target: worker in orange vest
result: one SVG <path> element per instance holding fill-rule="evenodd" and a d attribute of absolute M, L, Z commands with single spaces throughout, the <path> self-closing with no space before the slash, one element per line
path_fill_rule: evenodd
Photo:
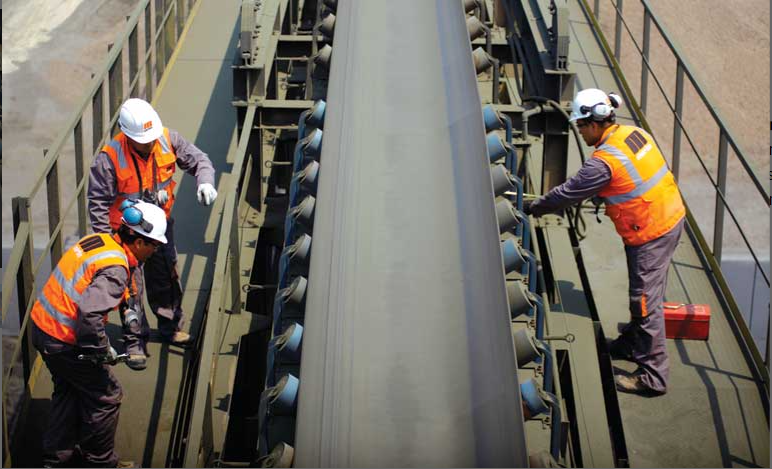
<path fill-rule="evenodd" d="M 177 266 L 177 255 L 174 239 L 174 221 L 170 215 L 175 200 L 173 175 L 177 166 L 196 177 L 198 202 L 210 206 L 218 195 L 214 185 L 215 170 L 208 156 L 178 133 L 163 126 L 159 116 L 149 103 L 141 99 L 131 98 L 122 105 L 119 117 L 120 131 L 99 153 L 91 166 L 88 193 L 90 219 L 93 230 L 98 233 L 107 233 L 120 227 L 120 205 L 127 198 L 139 199 L 158 205 L 164 209 L 168 220 L 167 243 L 136 272 L 140 287 L 144 284 L 151 309 L 157 318 L 161 338 L 168 343 L 184 346 L 192 342 L 192 337 L 183 330 L 184 316 L 181 306 L 182 292 Z M 140 370 L 146 367 L 146 345 L 150 330 L 145 317 L 141 290 L 127 309 L 129 316 L 121 315 L 124 325 L 124 340 L 131 359 L 126 363 L 133 369 Z"/>
<path fill-rule="evenodd" d="M 615 111 L 622 103 L 620 96 L 597 89 L 584 89 L 575 96 L 570 120 L 574 121 L 585 143 L 595 147 L 595 151 L 575 175 L 540 198 L 524 206 L 525 212 L 537 217 L 547 213 L 553 213 L 597 195 L 605 202 L 607 215 L 611 218 L 624 243 L 628 266 L 630 321 L 610 346 L 612 357 L 631 360 L 639 365 L 633 374 L 615 376 L 617 390 L 641 394 L 660 395 L 666 393 L 669 376 L 669 361 L 666 350 L 663 305 L 669 264 L 683 229 L 685 210 L 676 182 L 653 138 L 641 128 L 615 124 Z"/>
<path fill-rule="evenodd" d="M 119 231 L 113 234 L 95 234 L 86 236 L 65 252 L 39 294 L 31 311 L 33 344 L 39 351 L 50 372 L 54 386 L 48 424 L 43 439 L 44 463 L 47 467 L 70 466 L 116 467 L 119 462 L 114 450 L 114 442 L 123 390 L 108 365 L 115 363 L 117 355 L 105 332 L 107 314 L 129 300 L 133 270 L 166 243 L 166 214 L 158 206 L 142 202 L 127 202 Z M 133 463 L 121 463 L 119 467 L 133 467 Z"/>

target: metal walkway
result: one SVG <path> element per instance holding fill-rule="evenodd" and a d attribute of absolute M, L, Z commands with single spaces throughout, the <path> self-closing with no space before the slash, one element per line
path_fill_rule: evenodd
<path fill-rule="evenodd" d="M 671 362 L 671 380 L 668 394 L 654 399 L 619 393 L 618 398 L 630 467 L 769 467 L 769 428 L 758 386 L 729 321 L 730 314 L 718 297 L 706 262 L 700 258 L 698 243 L 685 230 L 671 264 L 666 301 L 710 304 L 712 313 L 709 341 L 668 340 L 668 351 Z M 587 237 L 579 244 L 587 275 L 587 283 L 584 288 L 574 266 L 574 251 L 565 226 L 543 223 L 543 229 L 562 306 L 553 308 L 551 333 L 559 335 L 564 324 L 577 322 L 578 315 L 590 329 L 589 307 L 583 293 L 589 288 L 606 338 L 616 338 L 618 325 L 629 321 L 625 254 L 622 243 L 608 217 L 602 217 L 603 224 L 596 223 L 593 210 L 586 209 Z M 580 0 L 569 2 L 571 13 L 570 27 L 571 33 L 570 64 L 577 76 L 577 89 L 593 87 L 608 91 L 622 91 L 582 8 Z M 595 345 L 586 341 L 592 337 L 575 332 L 578 341 L 567 346 L 576 367 L 596 358 Z M 574 174 L 581 162 L 578 151 L 573 141 L 569 147 L 568 174 Z M 620 123 L 635 125 L 629 109 L 623 106 L 618 114 Z M 631 372 L 635 364 L 615 360 L 612 365 Z M 599 461 L 584 460 L 585 465 L 596 465 Z"/>
<path fill-rule="evenodd" d="M 177 130 L 209 155 L 215 167 L 220 196 L 212 208 L 200 206 L 196 201 L 195 179 L 179 171 L 176 175 L 178 182 L 177 202 L 173 211 L 179 258 L 179 269 L 184 291 L 183 308 L 186 314 L 186 325 L 192 334 L 198 334 L 213 278 L 215 243 L 232 164 L 227 159 L 235 147 L 236 117 L 231 103 L 232 91 L 229 49 L 236 43 L 240 0 L 200 0 L 194 8 L 175 52 L 169 60 L 167 70 L 157 89 L 154 105 L 166 126 Z M 122 365 L 112 368 L 124 388 L 124 394 L 116 440 L 116 451 L 121 459 L 134 461 L 145 467 L 181 466 L 181 438 L 187 423 L 182 405 L 190 397 L 191 365 L 194 361 L 194 352 L 160 343 L 155 332 L 155 318 L 146 307 L 152 330 L 147 370 L 137 372 Z M 15 461 L 14 466 L 39 467 L 42 429 L 45 424 L 52 384 L 47 369 L 43 365 L 35 387 L 26 430 L 25 447 L 32 449 L 23 455 L 30 459 Z M 120 324 L 116 316 L 111 315 L 108 330 L 112 344 L 120 344 Z M 222 348 L 231 349 L 226 342 Z"/>

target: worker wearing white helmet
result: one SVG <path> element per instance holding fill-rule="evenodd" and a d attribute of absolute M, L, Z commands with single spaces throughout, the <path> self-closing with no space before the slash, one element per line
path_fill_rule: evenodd
<path fill-rule="evenodd" d="M 540 198 L 524 206 L 526 213 L 537 217 L 547 213 L 553 213 L 598 195 L 606 205 L 606 213 L 613 222 L 625 245 L 628 269 L 631 320 L 609 347 L 613 358 L 632 360 L 638 364 L 638 369 L 631 375 L 616 376 L 617 389 L 626 392 L 657 395 L 666 393 L 669 376 L 669 362 L 666 349 L 663 304 L 669 264 L 683 229 L 685 210 L 676 182 L 653 138 L 645 131 L 637 127 L 616 124 L 616 110 L 623 102 L 618 95 L 592 88 L 580 91 L 574 98 L 570 120 L 574 122 L 585 143 L 594 147 L 594 152 L 575 175 Z"/>
<path fill-rule="evenodd" d="M 91 166 L 88 193 L 89 213 L 93 230 L 98 233 L 107 233 L 120 227 L 122 218 L 121 205 L 127 199 L 141 200 L 161 206 L 168 220 L 167 243 L 145 262 L 143 271 L 137 270 L 140 285 L 145 284 L 149 304 L 158 321 L 158 329 L 164 341 L 178 345 L 188 345 L 193 338 L 183 330 L 184 316 L 181 306 L 182 291 L 177 270 L 177 256 L 174 241 L 174 222 L 171 213 L 175 198 L 175 183 L 173 176 L 177 166 L 196 178 L 198 202 L 210 206 L 218 195 L 214 187 L 215 170 L 208 156 L 193 144 L 187 141 L 178 133 L 163 126 L 160 118 L 151 105 L 142 99 L 132 98 L 122 104 L 118 121 L 121 131 L 103 147 Z M 131 355 L 130 366 L 135 369 L 144 369 L 146 365 L 146 342 L 149 336 L 149 329 L 142 305 L 142 292 L 139 292 L 129 310 L 136 313 L 140 322 L 124 323 L 124 340 Z"/>
<path fill-rule="evenodd" d="M 43 287 L 30 313 L 32 324 L 32 341 L 50 372 L 55 390 L 51 398 L 51 409 L 43 439 L 43 460 L 46 467 L 117 467 L 118 459 L 114 449 L 114 440 L 123 392 L 121 386 L 109 366 L 116 364 L 118 356 L 105 331 L 106 316 L 114 309 L 125 310 L 134 289 L 132 273 L 166 243 L 166 215 L 162 209 L 152 204 L 128 200 L 124 205 L 122 225 L 115 234 L 99 233 L 85 236 L 63 254 L 50 278 Z M 133 463 L 123 462 L 118 467 L 133 467 Z"/>

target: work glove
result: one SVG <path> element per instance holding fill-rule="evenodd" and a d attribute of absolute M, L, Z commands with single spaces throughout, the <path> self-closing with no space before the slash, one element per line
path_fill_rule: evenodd
<path fill-rule="evenodd" d="M 535 200 L 524 200 L 523 203 L 523 213 L 528 216 L 531 216 L 532 214 L 531 206 L 534 201 Z"/>
<path fill-rule="evenodd" d="M 217 191 L 211 184 L 207 183 L 203 183 L 198 186 L 197 193 L 198 202 L 204 205 L 211 205 L 217 197 Z"/>
<path fill-rule="evenodd" d="M 123 312 L 124 316 L 126 325 L 127 324 L 129 331 L 133 334 L 138 336 L 142 334 L 139 319 L 139 315 L 135 310 L 131 308 L 128 308 Z"/>
<path fill-rule="evenodd" d="M 169 195 L 167 191 L 164 189 L 157 192 L 157 201 L 159 206 L 163 206 L 167 203 L 169 199 Z"/>

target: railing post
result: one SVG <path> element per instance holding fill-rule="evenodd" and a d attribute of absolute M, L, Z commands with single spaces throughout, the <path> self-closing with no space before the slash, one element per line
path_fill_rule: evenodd
<path fill-rule="evenodd" d="M 728 142 L 725 132 L 721 128 L 720 135 L 718 160 L 717 189 L 715 204 L 714 235 L 713 244 L 713 253 L 719 266 L 721 264 L 723 241 L 723 230 L 725 206 L 721 196 L 726 197 L 727 163 Z"/>
<path fill-rule="evenodd" d="M 614 52 L 617 61 L 621 61 L 621 38 L 622 20 L 623 0 L 617 0 L 616 5 L 615 37 L 615 41 Z"/>
<path fill-rule="evenodd" d="M 153 60 L 156 55 L 155 46 L 155 42 L 153 39 L 153 33 L 154 29 L 152 25 L 152 19 L 151 4 L 149 1 L 145 8 L 144 16 L 145 46 L 145 54 L 147 58 L 145 65 L 145 77 L 146 81 L 145 86 L 145 93 L 146 101 L 151 102 L 153 98 L 155 86 Z"/>
<path fill-rule="evenodd" d="M 138 43 L 138 27 L 136 24 L 130 33 L 128 45 L 129 60 L 128 77 L 128 82 L 131 87 L 129 91 L 129 97 L 138 97 L 139 82 L 138 75 L 139 50 Z"/>
<path fill-rule="evenodd" d="M 682 132 L 681 121 L 683 110 L 683 93 L 684 71 L 681 61 L 677 59 L 676 84 L 675 109 L 674 120 L 673 148 L 672 159 L 672 173 L 677 181 L 679 177 L 681 137 Z"/>
<path fill-rule="evenodd" d="M 62 254 L 62 229 L 55 236 L 54 233 L 58 225 L 61 218 L 60 189 L 58 170 L 58 155 L 53 155 L 54 161 L 52 166 L 46 177 L 47 206 L 49 230 L 49 235 L 55 237 L 50 248 L 52 266 L 56 265 L 61 258 Z M 44 158 L 48 158 L 48 149 L 44 149 L 43 154 Z"/>
<path fill-rule="evenodd" d="M 159 34 L 164 27 L 163 20 L 164 12 L 165 12 L 163 0 L 156 0 L 155 5 L 154 35 L 155 41 L 156 63 L 156 69 L 157 79 L 160 79 L 165 69 L 166 58 L 165 51 L 165 45 L 164 34 Z"/>
<path fill-rule="evenodd" d="M 74 128 L 73 134 L 75 158 L 76 186 L 85 177 L 85 169 L 83 143 L 82 120 L 82 116 L 78 120 Z M 85 236 L 87 228 L 86 195 L 87 186 L 77 194 L 78 231 L 79 237 Z"/>
<path fill-rule="evenodd" d="M 29 223 L 29 229 L 27 239 L 21 240 L 15 238 L 13 242 L 21 242 L 25 245 L 17 277 L 17 285 L 19 324 L 23 325 L 27 306 L 34 292 L 33 263 L 34 256 L 33 247 L 33 234 L 30 206 L 28 197 L 13 197 L 12 204 L 14 236 L 16 236 L 22 223 Z M 28 332 L 32 329 L 28 327 L 27 331 L 19 330 L 19 339 L 21 343 L 21 354 L 24 383 L 28 381 L 35 356 L 35 351 L 31 346 Z"/>
<path fill-rule="evenodd" d="M 123 92 L 123 71 L 122 56 L 123 50 L 121 49 L 117 56 L 115 61 L 110 67 L 108 73 L 108 83 L 109 88 L 108 92 L 109 100 L 109 106 L 108 123 L 112 121 L 113 116 L 117 114 L 122 102 Z M 116 122 L 111 130 L 111 135 L 115 133 L 118 123 Z M 115 45 L 111 44 L 108 47 L 108 51 Z M 122 48 L 122 45 L 117 46 Z"/>
<path fill-rule="evenodd" d="M 649 10 L 644 5 L 643 18 L 643 49 L 642 60 L 641 83 L 640 108 L 643 114 L 646 115 L 648 83 L 648 66 L 650 55 L 650 41 L 651 19 Z"/>
<path fill-rule="evenodd" d="M 182 0 L 175 0 L 176 10 L 177 16 L 176 37 L 178 40 L 184 28 L 185 20 L 185 2 Z"/>
<path fill-rule="evenodd" d="M 104 132 L 104 95 L 103 90 L 104 84 L 101 82 L 92 99 L 92 129 L 93 153 L 96 154 L 100 149 Z"/>

